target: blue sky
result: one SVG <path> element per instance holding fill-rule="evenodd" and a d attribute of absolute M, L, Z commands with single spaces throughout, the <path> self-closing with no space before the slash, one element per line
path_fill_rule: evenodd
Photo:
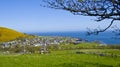
<path fill-rule="evenodd" d="M 87 27 L 91 28 L 95 28 L 100 25 L 103 28 L 107 25 L 109 21 L 96 22 L 94 21 L 95 17 L 87 17 L 76 15 L 74 15 L 69 12 L 62 10 L 58 10 L 47 8 L 41 7 L 40 4 L 41 4 L 40 0 L 0 0 L 0 26 L 4 27 L 8 27 L 9 28 L 14 29 L 21 32 L 44 32 L 61 31 L 85 31 Z M 103 22 L 106 22 L 104 25 Z"/>

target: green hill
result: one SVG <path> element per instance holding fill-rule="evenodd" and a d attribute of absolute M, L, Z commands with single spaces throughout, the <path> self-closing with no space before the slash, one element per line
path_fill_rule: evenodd
<path fill-rule="evenodd" d="M 20 37 L 25 37 L 26 35 L 22 33 L 16 31 L 8 28 L 0 27 L 0 42 L 4 42 L 13 40 Z"/>

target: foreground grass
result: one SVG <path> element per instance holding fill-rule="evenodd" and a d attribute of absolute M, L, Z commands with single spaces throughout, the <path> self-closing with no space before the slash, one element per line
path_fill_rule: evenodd
<path fill-rule="evenodd" d="M 63 50 L 61 51 L 53 51 L 49 54 L 42 54 L 44 55 L 38 54 L 29 54 L 21 55 L 17 54 L 13 55 L 0 55 L 0 67 L 120 67 L 120 57 L 109 57 L 96 55 L 90 54 L 76 54 L 76 51 L 80 51 L 78 50 Z M 83 49 L 85 50 L 81 50 L 83 51 L 87 51 L 90 49 Z M 105 52 L 107 51 L 111 52 L 110 51 L 112 52 L 112 50 L 105 50 Z M 98 50 L 99 52 L 101 52 L 99 51 L 104 52 L 103 50 Z M 96 51 L 97 49 L 95 50 L 89 50 L 92 51 Z M 118 53 L 119 55 L 119 52 Z"/>

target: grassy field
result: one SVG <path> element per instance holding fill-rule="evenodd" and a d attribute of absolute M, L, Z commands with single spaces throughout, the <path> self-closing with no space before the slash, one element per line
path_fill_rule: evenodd
<path fill-rule="evenodd" d="M 0 67 L 120 67 L 120 56 L 115 57 L 107 56 L 102 56 L 95 54 L 78 54 L 75 52 L 80 52 L 78 51 L 85 52 L 94 52 L 99 53 L 97 52 L 101 53 L 99 52 L 106 53 L 114 53 L 115 51 L 115 54 L 120 55 L 120 50 L 116 49 L 112 50 L 114 49 L 82 49 L 80 50 L 65 50 L 51 51 L 51 53 L 47 54 L 15 54 L 11 55 L 13 54 L 3 55 L 1 53 L 0 58 Z"/>

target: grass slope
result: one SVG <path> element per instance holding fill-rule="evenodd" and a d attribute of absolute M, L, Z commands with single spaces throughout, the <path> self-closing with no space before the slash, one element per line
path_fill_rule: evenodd
<path fill-rule="evenodd" d="M 0 42 L 4 42 L 16 39 L 17 38 L 26 36 L 24 34 L 16 31 L 8 28 L 0 27 Z"/>
<path fill-rule="evenodd" d="M 120 58 L 118 57 L 112 58 L 114 57 L 102 57 L 97 55 L 85 54 L 78 54 L 74 53 L 77 51 L 73 50 L 65 50 L 61 51 L 53 51 L 49 54 L 43 54 L 45 55 L 37 54 L 30 54 L 26 55 L 28 54 L 22 55 L 0 55 L 0 67 L 120 67 Z"/>

